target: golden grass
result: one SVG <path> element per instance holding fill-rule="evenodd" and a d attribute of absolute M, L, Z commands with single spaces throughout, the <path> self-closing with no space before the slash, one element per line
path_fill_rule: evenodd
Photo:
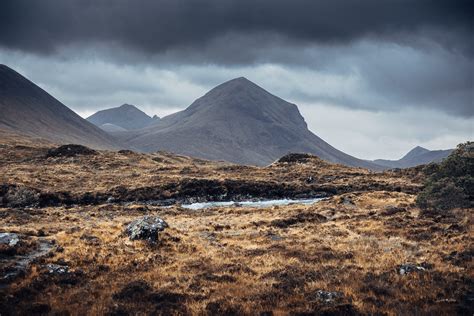
<path fill-rule="evenodd" d="M 52 255 L 33 264 L 28 274 L 3 290 L 0 305 L 7 313 L 23 314 L 42 309 L 50 313 L 77 315 L 95 315 L 129 313 L 138 315 L 157 314 L 236 314 L 257 315 L 263 313 L 281 315 L 304 313 L 413 315 L 418 314 L 450 315 L 469 312 L 467 296 L 472 286 L 472 210 L 463 210 L 435 218 L 421 217 L 414 203 L 415 194 L 371 189 L 369 185 L 385 183 L 412 189 L 421 185 L 417 174 L 376 173 L 330 164 L 317 160 L 307 164 L 291 165 L 273 165 L 266 168 L 244 167 L 174 156 L 166 153 L 125 155 L 112 152 L 100 152 L 99 156 L 43 160 L 45 149 L 40 147 L 19 148 L 7 143 L 2 149 L 0 172 L 0 183 L 20 184 L 47 191 L 104 192 L 116 186 L 141 187 L 176 181 L 185 177 L 211 179 L 235 179 L 288 182 L 303 185 L 309 174 L 321 185 L 336 185 L 341 187 L 366 183 L 369 189 L 340 194 L 310 206 L 296 205 L 252 209 L 237 207 L 189 211 L 176 206 L 167 208 L 136 203 L 47 207 L 39 209 L 0 209 L 0 231 L 18 232 L 36 240 L 40 230 L 50 240 L 54 240 L 57 248 Z M 171 226 L 160 235 L 160 240 L 155 246 L 143 241 L 130 241 L 123 233 L 126 224 L 146 214 L 160 216 Z M 426 271 L 399 275 L 397 266 L 407 263 L 420 264 L 424 262 L 432 264 Z M 68 264 L 72 272 L 64 276 L 50 275 L 43 266 L 48 263 Z M 317 290 L 340 292 L 343 296 L 332 302 L 325 302 L 317 297 Z M 468 254 L 457 261 L 449 259 L 453 252 Z M 402 208 L 399 212 L 387 213 L 387 206 Z"/>

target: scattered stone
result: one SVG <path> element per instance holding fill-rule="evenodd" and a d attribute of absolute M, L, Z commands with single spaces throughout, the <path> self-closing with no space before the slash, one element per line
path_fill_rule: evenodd
<path fill-rule="evenodd" d="M 69 271 L 69 267 L 66 265 L 51 264 L 47 264 L 46 267 L 49 273 L 52 274 L 67 274 Z"/>
<path fill-rule="evenodd" d="M 169 227 L 167 223 L 162 219 L 158 217 L 152 216 L 143 216 L 145 217 L 136 220 L 127 225 L 125 232 L 129 237 L 130 240 L 146 240 L 150 242 L 156 242 L 158 239 L 158 233 Z"/>
<path fill-rule="evenodd" d="M 94 155 L 98 152 L 94 150 L 84 146 L 75 144 L 70 144 L 68 145 L 64 145 L 54 149 L 50 149 L 47 154 L 45 158 L 54 157 L 73 157 L 81 155 Z"/>
<path fill-rule="evenodd" d="M 432 268 L 432 265 L 427 263 L 423 263 L 419 265 L 410 263 L 405 263 L 407 264 L 403 264 L 398 267 L 398 271 L 400 275 L 403 275 L 415 272 L 422 272 Z"/>
<path fill-rule="evenodd" d="M 336 301 L 340 301 L 344 296 L 343 293 L 339 292 L 333 292 L 321 290 L 317 290 L 314 294 L 314 298 L 319 301 L 326 303 L 332 303 Z"/>
<path fill-rule="evenodd" d="M 106 202 L 106 203 L 110 204 L 115 202 L 116 199 L 113 197 L 109 197 Z"/>

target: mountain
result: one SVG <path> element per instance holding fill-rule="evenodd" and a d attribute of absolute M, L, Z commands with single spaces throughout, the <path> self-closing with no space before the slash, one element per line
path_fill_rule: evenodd
<path fill-rule="evenodd" d="M 118 133 L 122 141 L 131 147 L 150 152 L 160 150 L 164 150 L 186 155 L 213 160 L 223 160 L 242 164 L 267 165 L 284 155 L 291 152 L 309 153 L 314 154 L 325 160 L 352 166 L 357 166 L 374 169 L 381 169 L 376 164 L 355 158 L 336 149 L 308 130 L 307 126 L 296 105 L 287 102 L 273 95 L 245 78 L 237 78 L 224 83 L 216 87 L 194 102 L 186 109 L 163 118 L 144 129 L 128 133 Z"/>
<path fill-rule="evenodd" d="M 411 150 L 404 156 L 398 160 L 387 160 L 379 159 L 372 161 L 375 163 L 382 166 L 389 168 L 407 168 L 429 163 L 434 162 L 439 162 L 448 156 L 452 151 L 452 149 L 446 150 L 435 150 L 431 151 L 422 147 L 418 146 Z"/>
<path fill-rule="evenodd" d="M 159 119 L 159 118 L 155 116 L 154 119 L 133 105 L 127 104 L 123 104 L 122 106 L 99 111 L 87 118 L 88 121 L 100 127 L 106 124 L 112 124 L 116 126 L 120 127 L 126 130 L 131 130 L 140 129 L 145 127 Z"/>
<path fill-rule="evenodd" d="M 56 143 L 73 143 L 80 144 L 99 149 L 110 149 L 119 147 L 117 141 L 112 137 L 94 125 L 88 122 L 50 95 L 45 91 L 12 69 L 5 65 L 0 65 L 0 128 L 9 131 L 25 135 L 40 137 Z"/>

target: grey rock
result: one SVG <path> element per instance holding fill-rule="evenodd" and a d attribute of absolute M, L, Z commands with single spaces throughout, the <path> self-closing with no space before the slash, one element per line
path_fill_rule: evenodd
<path fill-rule="evenodd" d="M 158 234 L 166 228 L 170 226 L 162 219 L 158 217 L 154 216 L 145 216 L 141 218 L 134 221 L 127 225 L 125 232 L 129 237 L 130 240 L 146 240 L 150 242 L 156 242 L 158 239 Z"/>
<path fill-rule="evenodd" d="M 315 295 L 315 298 L 320 301 L 326 303 L 332 303 L 339 300 L 343 298 L 345 296 L 340 292 L 333 292 L 321 290 L 317 290 L 314 295 Z"/>
<path fill-rule="evenodd" d="M 403 264 L 398 267 L 398 271 L 400 275 L 404 275 L 415 272 L 423 272 L 432 267 L 432 265 L 425 263 L 419 264 L 405 263 L 407 264 Z"/>
<path fill-rule="evenodd" d="M 17 234 L 13 233 L 0 233 L 0 245 L 4 245 L 10 247 L 15 247 L 20 241 L 19 237 Z"/>
<path fill-rule="evenodd" d="M 30 264 L 39 258 L 48 255 L 53 247 L 53 245 L 50 241 L 40 238 L 38 241 L 38 247 L 32 251 L 26 254 L 9 256 L 1 258 L 0 262 L 0 266 L 2 266 L 2 270 L 0 273 L 0 288 L 3 286 L 8 285 L 18 277 L 25 274 L 29 268 Z"/>
<path fill-rule="evenodd" d="M 52 274 L 65 274 L 69 272 L 69 267 L 66 265 L 51 264 L 47 264 L 46 267 L 49 273 Z"/>

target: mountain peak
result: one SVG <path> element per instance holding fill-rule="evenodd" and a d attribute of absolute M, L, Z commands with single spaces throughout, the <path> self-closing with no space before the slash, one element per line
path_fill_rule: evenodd
<path fill-rule="evenodd" d="M 126 103 L 122 105 L 118 108 L 125 109 L 138 109 L 136 106 L 129 104 Z"/>
<path fill-rule="evenodd" d="M 245 91 L 250 88 L 256 88 L 264 91 L 264 89 L 258 86 L 258 85 L 244 77 L 238 77 L 225 82 L 219 85 L 210 91 L 210 92 L 224 90 L 238 90 L 242 92 Z"/>
<path fill-rule="evenodd" d="M 242 77 L 235 78 L 229 81 L 236 81 L 241 82 L 254 83 L 252 82 L 245 77 L 241 76 Z"/>
<path fill-rule="evenodd" d="M 405 159 L 413 157 L 429 152 L 429 150 L 420 146 L 416 146 L 416 147 L 409 151 L 402 159 Z"/>
<path fill-rule="evenodd" d="M 99 111 L 87 118 L 88 121 L 102 128 L 106 124 L 112 124 L 118 127 L 123 128 L 127 130 L 131 130 L 143 128 L 147 126 L 154 121 L 152 118 L 135 106 L 130 104 L 126 103 L 118 107 L 103 110 Z M 106 128 L 107 132 L 112 130 L 110 128 Z"/>
<path fill-rule="evenodd" d="M 130 146 L 146 151 L 164 150 L 201 158 L 223 160 L 246 164 L 267 165 L 289 152 L 310 153 L 315 154 L 323 159 L 351 165 L 380 168 L 374 164 L 357 159 L 341 152 L 328 144 L 308 130 L 307 125 L 295 104 L 290 103 L 272 94 L 244 77 L 239 77 L 223 83 L 196 100 L 186 109 L 163 118 L 155 124 L 151 125 L 135 137 L 125 140 Z"/>

